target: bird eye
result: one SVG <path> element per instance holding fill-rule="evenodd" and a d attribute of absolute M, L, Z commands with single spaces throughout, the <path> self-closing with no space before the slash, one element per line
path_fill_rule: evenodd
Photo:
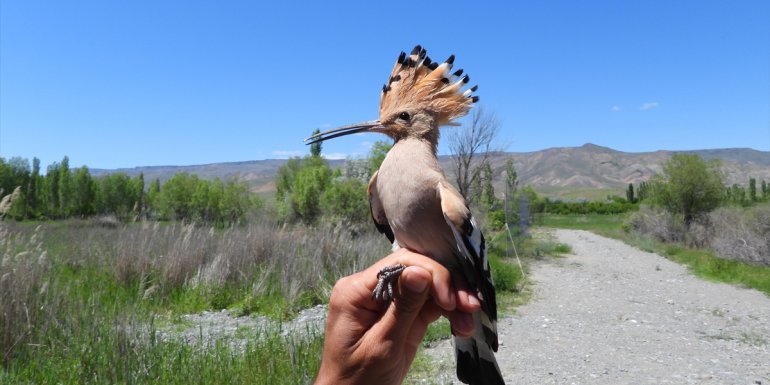
<path fill-rule="evenodd" d="M 401 112 L 399 115 L 399 119 L 406 121 L 409 121 L 411 117 L 409 113 L 407 112 Z"/>

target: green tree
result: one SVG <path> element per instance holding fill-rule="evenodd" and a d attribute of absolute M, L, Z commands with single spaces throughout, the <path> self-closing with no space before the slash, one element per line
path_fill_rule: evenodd
<path fill-rule="evenodd" d="M 757 200 L 756 179 L 752 177 L 749 180 L 749 198 L 751 202 L 756 202 Z"/>
<path fill-rule="evenodd" d="M 491 166 L 488 161 L 481 165 L 480 175 L 481 185 L 482 183 L 481 190 L 480 202 L 486 210 L 491 210 L 495 208 L 497 200 L 495 194 L 493 183 L 493 172 Z"/>
<path fill-rule="evenodd" d="M 262 203 L 259 197 L 250 195 L 247 184 L 230 179 L 224 183 L 222 195 L 219 204 L 220 207 L 219 212 L 220 217 L 218 220 L 221 224 L 228 225 L 235 224 L 242 221 L 249 210 L 261 207 Z"/>
<path fill-rule="evenodd" d="M 762 194 L 763 199 L 767 200 L 770 196 L 770 191 L 768 191 L 768 189 L 767 182 L 763 179 L 761 184 L 761 188 Z"/>
<path fill-rule="evenodd" d="M 643 181 L 639 183 L 639 188 L 637 189 L 636 198 L 638 202 L 640 202 L 644 200 L 648 197 L 648 193 L 649 189 L 647 181 Z"/>
<path fill-rule="evenodd" d="M 372 175 L 378 170 L 385 158 L 387 154 L 393 146 L 391 143 L 384 141 L 376 141 L 372 146 L 369 153 L 368 158 L 369 163 L 370 167 L 370 175 Z"/>
<path fill-rule="evenodd" d="M 192 220 L 196 211 L 196 201 L 201 199 L 202 191 L 197 191 L 198 185 L 198 176 L 187 173 L 177 173 L 162 185 L 161 190 L 162 198 L 163 202 L 162 206 L 164 210 L 160 215 L 165 219 L 188 220 Z"/>
<path fill-rule="evenodd" d="M 12 217 L 20 220 L 26 217 L 28 208 L 29 186 L 30 188 L 31 176 L 30 167 L 28 159 L 19 157 L 12 157 L 7 162 L 2 158 L 0 158 L 0 195 L 7 195 L 13 193 L 18 186 L 19 191 L 16 195 L 13 206 L 8 213 Z"/>
<path fill-rule="evenodd" d="M 321 212 L 320 201 L 321 195 L 330 184 L 332 172 L 326 161 L 319 157 L 310 157 L 305 159 L 303 167 L 299 171 L 295 180 L 293 188 L 292 203 L 292 210 L 295 215 L 305 222 L 311 222 L 315 221 Z"/>
<path fill-rule="evenodd" d="M 72 211 L 73 205 L 72 197 L 73 193 L 71 171 L 69 165 L 69 158 L 65 155 L 59 167 L 59 175 L 58 179 L 59 185 L 58 191 L 59 195 L 59 212 L 61 216 L 65 218 L 70 216 Z"/>
<path fill-rule="evenodd" d="M 347 178 L 339 177 L 334 179 L 330 185 L 322 195 L 321 200 L 321 206 L 325 215 L 342 218 L 352 222 L 363 223 L 370 221 L 370 214 L 369 203 L 367 197 L 367 184 L 356 178 Z"/>
<path fill-rule="evenodd" d="M 746 192 L 745 189 L 737 184 L 733 184 L 730 189 L 729 196 L 731 198 L 731 202 L 742 206 L 748 205 L 747 204 Z"/>
<path fill-rule="evenodd" d="M 161 191 L 161 185 L 160 180 L 157 178 L 151 182 L 147 190 L 147 205 L 146 216 L 149 218 L 155 218 L 160 219 L 160 214 L 164 211 L 163 204 L 164 202 L 162 198 Z"/>
<path fill-rule="evenodd" d="M 96 211 L 101 214 L 111 214 L 115 215 L 122 220 L 127 220 L 131 214 L 135 213 L 135 209 L 140 198 L 140 192 L 137 188 L 137 184 L 126 173 L 113 173 L 99 178 L 97 186 L 97 200 Z"/>
<path fill-rule="evenodd" d="M 663 166 L 663 173 L 655 179 L 656 185 L 654 193 L 655 202 L 659 204 L 671 213 L 682 215 L 684 222 L 688 227 L 695 218 L 712 210 L 719 205 L 724 187 L 723 177 L 719 169 L 719 163 L 715 161 L 706 162 L 695 154 L 682 154 L 674 154 Z"/>
<path fill-rule="evenodd" d="M 32 172 L 29 185 L 28 193 L 26 197 L 28 210 L 26 216 L 29 218 L 36 218 L 41 215 L 40 208 L 40 203 L 41 199 L 40 194 L 40 188 L 42 184 L 42 178 L 40 174 L 40 160 L 34 156 L 32 166 Z"/>
<path fill-rule="evenodd" d="M 139 214 L 143 215 L 147 209 L 146 195 L 145 190 L 145 183 L 144 176 L 143 172 L 139 172 L 141 173 L 134 179 L 134 188 L 138 196 L 137 206 L 138 206 L 136 211 L 138 215 Z"/>
<path fill-rule="evenodd" d="M 310 152 L 311 156 L 317 157 L 321 157 L 322 147 L 322 142 L 317 142 L 310 145 Z M 316 129 L 311 133 L 314 135 L 320 133 L 320 129 Z"/>
<path fill-rule="evenodd" d="M 50 218 L 61 218 L 59 187 L 60 188 L 59 178 L 60 174 L 60 168 L 59 163 L 55 162 L 47 167 L 46 176 L 44 181 L 45 185 L 45 196 L 46 198 L 44 203 L 46 208 L 46 216 Z"/>
<path fill-rule="evenodd" d="M 515 193 L 518 186 L 518 179 L 517 172 L 515 168 L 513 159 L 510 156 L 506 161 L 505 171 L 506 175 L 505 178 L 505 182 L 506 194 L 511 195 Z"/>
<path fill-rule="evenodd" d="M 293 158 L 280 168 L 276 178 L 276 197 L 279 213 L 285 220 L 300 220 L 307 223 L 313 223 L 321 213 L 321 196 L 330 184 L 332 176 L 332 171 L 327 162 L 323 158 L 315 156 L 308 156 L 302 159 Z"/>
<path fill-rule="evenodd" d="M 72 214 L 82 217 L 93 215 L 96 210 L 96 201 L 97 189 L 96 184 L 91 175 L 87 167 L 83 166 L 74 173 L 72 188 Z"/>
<path fill-rule="evenodd" d="M 626 191 L 626 200 L 630 203 L 635 203 L 636 201 L 636 199 L 634 195 L 634 190 L 633 183 L 629 183 L 628 187 Z"/>
<path fill-rule="evenodd" d="M 290 215 L 292 197 L 296 176 L 302 165 L 302 158 L 291 158 L 283 165 L 279 169 L 276 175 L 276 202 L 280 216 L 287 220 Z"/>
<path fill-rule="evenodd" d="M 513 159 L 508 157 L 505 168 L 505 181 L 504 206 L 505 222 L 513 226 L 518 220 L 518 216 L 514 198 L 517 192 L 518 186 L 518 178 Z"/>

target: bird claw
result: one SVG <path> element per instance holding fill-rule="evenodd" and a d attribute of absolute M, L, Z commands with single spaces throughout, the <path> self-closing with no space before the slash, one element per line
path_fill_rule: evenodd
<path fill-rule="evenodd" d="M 379 271 L 377 275 L 378 281 L 377 285 L 372 293 L 372 297 L 375 301 L 382 302 L 391 302 L 394 298 L 394 293 L 393 284 L 398 281 L 398 279 L 406 266 L 402 264 L 398 264 L 396 265 L 386 266 Z"/>

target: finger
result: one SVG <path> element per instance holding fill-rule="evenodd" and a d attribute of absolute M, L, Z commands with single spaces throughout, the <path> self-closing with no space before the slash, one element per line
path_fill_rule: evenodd
<path fill-rule="evenodd" d="M 384 267 L 398 264 L 402 264 L 406 266 L 418 266 L 430 272 L 432 279 L 431 295 L 439 306 L 445 310 L 454 310 L 456 306 L 456 296 L 453 288 L 452 279 L 449 271 L 444 266 L 432 259 L 405 249 L 400 249 L 379 261 L 363 272 L 368 277 L 367 286 L 369 291 L 373 290 L 377 283 L 376 274 Z"/>
<path fill-rule="evenodd" d="M 474 293 L 465 289 L 457 289 L 457 309 L 467 313 L 473 313 L 481 309 L 481 305 L 476 293 Z"/>
<path fill-rule="evenodd" d="M 432 280 L 430 273 L 423 268 L 416 266 L 409 266 L 402 273 L 399 282 L 400 290 L 399 294 L 383 316 L 381 320 L 375 326 L 381 334 L 384 340 L 402 345 L 405 343 L 410 330 L 414 325 L 416 320 L 428 298 L 429 290 Z"/>
<path fill-rule="evenodd" d="M 406 344 L 413 349 L 417 349 L 423 340 L 430 324 L 437 320 L 442 314 L 442 310 L 435 302 L 428 300 L 421 310 L 416 320 L 408 334 Z"/>
<path fill-rule="evenodd" d="M 472 336 L 475 328 L 472 314 L 460 311 L 454 311 L 452 312 L 444 312 L 442 313 L 450 322 L 453 333 L 458 336 L 463 337 L 467 337 Z"/>
<path fill-rule="evenodd" d="M 381 316 L 382 310 L 381 306 L 371 299 L 371 293 L 367 288 L 365 275 L 358 273 L 338 280 L 332 289 L 328 305 L 329 309 L 328 314 L 327 325 L 331 325 L 339 321 L 340 316 L 356 321 L 356 323 L 367 326 L 375 323 Z"/>

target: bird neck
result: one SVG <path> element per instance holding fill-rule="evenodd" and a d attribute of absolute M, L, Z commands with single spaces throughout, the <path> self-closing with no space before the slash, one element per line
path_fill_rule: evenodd
<path fill-rule="evenodd" d="M 395 142 L 393 150 L 402 154 L 410 154 L 410 159 L 420 159 L 429 163 L 437 162 L 437 147 L 436 142 L 433 142 L 423 137 L 412 136 L 407 137 Z"/>
<path fill-rule="evenodd" d="M 409 132 L 408 134 L 401 138 L 397 138 L 396 141 L 397 142 L 404 140 L 416 141 L 421 143 L 425 146 L 430 149 L 431 153 L 435 156 L 437 153 L 437 146 L 439 138 L 439 128 L 432 126 L 427 127 L 424 129 L 420 129 Z"/>

